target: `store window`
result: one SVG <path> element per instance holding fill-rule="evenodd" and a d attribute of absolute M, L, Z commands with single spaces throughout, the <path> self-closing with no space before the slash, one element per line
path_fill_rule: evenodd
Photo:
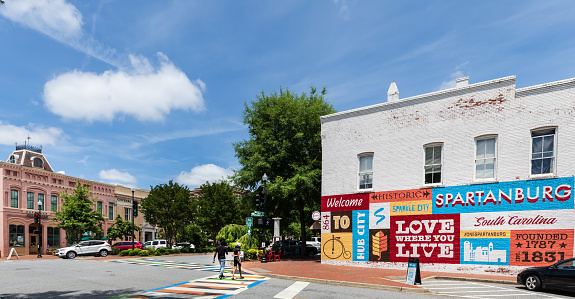
<path fill-rule="evenodd" d="M 475 177 L 477 180 L 490 179 L 495 179 L 495 175 L 496 155 L 496 137 L 488 137 L 486 138 L 480 138 L 476 139 L 475 171 Z"/>
<path fill-rule="evenodd" d="M 425 155 L 425 163 L 424 167 L 425 177 L 425 184 L 438 184 L 442 182 L 442 144 L 438 145 L 430 145 L 424 147 Z"/>
<path fill-rule="evenodd" d="M 52 212 L 56 212 L 58 209 L 58 199 L 56 195 L 52 195 L 51 198 L 51 210 Z"/>
<path fill-rule="evenodd" d="M 11 190 L 11 207 L 14 208 L 18 208 L 19 206 L 19 201 L 18 194 L 19 194 L 18 190 Z"/>
<path fill-rule="evenodd" d="M 532 143 L 531 172 L 532 175 L 550 174 L 554 173 L 555 156 L 556 132 L 555 128 L 545 129 L 531 131 Z"/>
<path fill-rule="evenodd" d="M 360 190 L 373 188 L 373 153 L 366 153 L 358 156 L 359 162 L 359 188 Z"/>
<path fill-rule="evenodd" d="M 48 227 L 47 230 L 47 237 L 48 247 L 60 247 L 60 228 L 56 227 Z"/>
<path fill-rule="evenodd" d="M 25 245 L 25 226 L 23 225 L 9 225 L 9 247 L 24 247 Z"/>
<path fill-rule="evenodd" d="M 30 192 L 28 192 L 27 195 L 27 209 L 34 209 L 34 193 Z"/>

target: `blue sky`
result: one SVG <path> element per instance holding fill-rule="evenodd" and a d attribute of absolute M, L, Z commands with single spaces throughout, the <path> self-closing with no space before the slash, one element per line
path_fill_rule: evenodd
<path fill-rule="evenodd" d="M 470 84 L 516 74 L 518 88 L 575 77 L 575 2 L 571 1 L 253 1 L 184 1 L 120 0 L 82 1 L 60 0 L 7 0 L 0 8 L 0 152 L 7 158 L 17 143 L 22 145 L 29 135 L 33 145 L 42 145 L 44 153 L 54 170 L 85 179 L 146 189 L 173 180 L 193 188 L 228 175 L 239 168 L 232 143 L 250 138 L 242 121 L 244 103 L 254 100 L 262 91 L 268 93 L 287 88 L 298 93 L 308 92 L 310 86 L 328 87 L 326 100 L 342 111 L 385 102 L 390 82 L 396 82 L 402 98 L 454 87 L 456 77 L 470 76 Z"/>

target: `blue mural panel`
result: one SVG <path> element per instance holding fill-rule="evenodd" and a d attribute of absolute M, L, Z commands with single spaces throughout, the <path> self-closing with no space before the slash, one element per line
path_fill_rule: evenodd
<path fill-rule="evenodd" d="M 369 259 L 369 210 L 354 210 L 353 213 L 353 219 L 352 223 L 353 229 L 353 261 L 368 261 Z"/>
<path fill-rule="evenodd" d="M 474 264 L 497 265 L 509 265 L 509 260 L 510 238 L 492 238 L 488 239 L 480 238 L 470 238 L 468 239 L 460 238 L 460 255 L 461 253 L 460 262 L 462 264 Z"/>
<path fill-rule="evenodd" d="M 544 210 L 565 209 L 574 209 L 573 189 L 574 181 L 574 177 L 563 178 L 495 183 L 489 184 L 457 186 L 441 188 L 434 188 L 432 192 L 434 205 L 432 211 L 433 214 L 449 214 L 506 211 Z"/>

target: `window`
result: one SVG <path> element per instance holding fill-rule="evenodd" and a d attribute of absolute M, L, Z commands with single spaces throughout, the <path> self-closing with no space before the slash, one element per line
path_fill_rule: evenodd
<path fill-rule="evenodd" d="M 109 204 L 108 219 L 110 220 L 114 220 L 113 209 L 113 205 L 111 204 Z"/>
<path fill-rule="evenodd" d="M 38 204 L 38 210 L 44 210 L 45 208 L 44 194 L 38 194 L 38 199 L 39 203 L 41 202 L 42 204 Z"/>
<path fill-rule="evenodd" d="M 27 209 L 34 209 L 34 193 L 30 192 L 28 192 L 27 195 Z"/>
<path fill-rule="evenodd" d="M 99 201 L 97 203 L 97 211 L 101 214 L 103 214 L 103 208 L 102 203 L 103 202 Z"/>
<path fill-rule="evenodd" d="M 371 189 L 373 186 L 373 154 L 363 154 L 359 156 L 359 189 Z"/>
<path fill-rule="evenodd" d="M 58 208 L 57 197 L 58 196 L 52 195 L 51 198 L 51 210 L 52 212 L 56 212 Z"/>
<path fill-rule="evenodd" d="M 24 247 L 25 245 L 25 241 L 24 237 L 25 235 L 25 229 L 24 225 L 9 225 L 9 247 Z"/>
<path fill-rule="evenodd" d="M 19 200 L 18 195 L 19 194 L 18 190 L 11 190 L 11 207 L 14 208 L 18 208 L 19 204 Z"/>
<path fill-rule="evenodd" d="M 41 158 L 36 157 L 34 158 L 33 159 L 33 165 L 34 167 L 43 168 L 43 162 Z"/>
<path fill-rule="evenodd" d="M 15 156 L 13 155 L 12 154 L 9 158 L 9 162 L 13 164 L 15 163 Z"/>
<path fill-rule="evenodd" d="M 131 221 L 131 217 L 132 209 L 130 208 L 125 208 L 124 222 L 125 221 Z"/>
<path fill-rule="evenodd" d="M 554 173 L 555 153 L 555 128 L 548 129 L 533 131 L 531 132 L 532 142 L 531 172 L 532 175 L 547 174 Z"/>
<path fill-rule="evenodd" d="M 441 177 L 442 163 L 441 159 L 442 153 L 442 145 L 435 145 L 431 146 L 425 146 L 425 163 L 424 167 L 425 175 L 425 184 L 432 184 L 441 183 Z"/>
<path fill-rule="evenodd" d="M 48 227 L 47 230 L 47 237 L 48 247 L 60 247 L 60 228 L 56 227 Z"/>
<path fill-rule="evenodd" d="M 495 177 L 496 148 L 496 137 L 490 137 L 488 138 L 476 139 L 475 171 L 475 178 L 479 180 L 484 179 L 494 179 Z"/>

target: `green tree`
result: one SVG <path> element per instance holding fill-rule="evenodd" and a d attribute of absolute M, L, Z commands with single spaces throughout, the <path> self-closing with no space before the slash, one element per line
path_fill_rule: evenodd
<path fill-rule="evenodd" d="M 202 230 L 200 226 L 196 223 L 191 223 L 181 229 L 177 232 L 176 237 L 176 242 L 189 242 L 197 247 L 205 247 L 207 244 L 208 237 Z"/>
<path fill-rule="evenodd" d="M 78 181 L 75 188 L 71 194 L 64 192 L 60 193 L 61 198 L 64 199 L 62 207 L 62 211 L 57 211 L 54 220 L 59 222 L 58 226 L 66 231 L 66 241 L 71 244 L 79 241 L 83 233 L 87 232 L 98 233 L 102 232 L 102 224 L 104 223 L 105 219 L 100 211 L 94 210 L 94 206 L 98 198 L 96 197 L 92 199 L 92 194 L 88 185 L 83 185 Z"/>
<path fill-rule="evenodd" d="M 234 242 L 235 242 L 241 237 L 246 234 L 247 234 L 247 227 L 243 225 L 234 224 L 231 224 L 227 225 L 221 229 L 216 237 L 216 241 L 217 240 L 225 239 L 228 244 Z"/>
<path fill-rule="evenodd" d="M 142 200 L 141 205 L 141 209 L 145 219 L 149 224 L 161 227 L 165 233 L 165 237 L 168 242 L 170 247 L 173 243 L 177 232 L 181 230 L 191 223 L 194 217 L 194 206 L 191 198 L 189 189 L 170 180 L 168 184 L 162 184 L 152 187 L 147 197 Z"/>
<path fill-rule="evenodd" d="M 225 226 L 229 224 L 237 224 L 241 223 L 241 213 L 240 215 L 237 196 L 233 193 L 233 188 L 227 181 L 223 180 L 212 184 L 208 183 L 201 186 L 197 203 L 197 221 L 203 231 L 205 231 L 212 240 L 214 240 L 219 231 Z"/>
<path fill-rule="evenodd" d="M 321 127 L 320 116 L 335 113 L 334 107 L 323 100 L 326 93 L 325 86 L 319 95 L 315 88 L 311 87 L 310 94 L 296 94 L 287 90 L 267 95 L 263 92 L 253 101 L 245 106 L 243 121 L 248 127 L 250 139 L 233 144 L 242 168 L 235 173 L 234 180 L 237 186 L 247 189 L 261 191 L 262 174 L 267 173 L 269 180 L 266 185 L 267 197 L 266 204 L 268 215 L 281 217 L 283 226 L 296 222 L 300 224 L 301 240 L 306 241 L 306 228 L 312 224 L 311 212 L 320 208 L 321 198 Z M 305 245 L 303 250 L 305 255 Z"/>
<path fill-rule="evenodd" d="M 132 236 L 132 231 L 140 231 L 142 230 L 139 226 L 135 225 L 133 226 L 131 221 L 123 221 L 120 215 L 117 215 L 116 220 L 115 218 L 115 223 L 110 226 L 107 230 L 107 238 L 112 241 L 117 239 L 126 240 Z"/>

